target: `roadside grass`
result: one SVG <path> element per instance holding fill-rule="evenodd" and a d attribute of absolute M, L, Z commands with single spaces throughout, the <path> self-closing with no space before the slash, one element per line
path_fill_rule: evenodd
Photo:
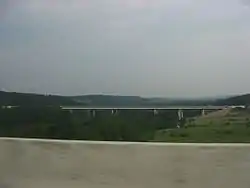
<path fill-rule="evenodd" d="M 238 112 L 233 110 L 229 110 L 226 112 L 213 112 L 213 114 L 208 114 L 207 116 L 195 118 L 195 119 L 191 121 L 187 121 L 186 128 L 167 130 L 161 130 L 156 132 L 153 141 L 160 142 L 179 142 L 210 143 L 214 142 L 219 143 L 250 143 L 250 113 L 245 111 Z"/>

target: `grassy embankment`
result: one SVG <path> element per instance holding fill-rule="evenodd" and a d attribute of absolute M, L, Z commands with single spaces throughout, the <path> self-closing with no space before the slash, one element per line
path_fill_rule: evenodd
<path fill-rule="evenodd" d="M 203 143 L 212 142 L 227 143 L 231 142 L 242 143 L 250 143 L 250 110 L 228 109 L 223 110 L 211 113 L 204 116 L 190 119 L 188 119 L 186 124 L 186 128 L 170 130 L 165 130 L 157 131 L 155 135 L 154 141 L 173 142 L 192 142 Z"/>

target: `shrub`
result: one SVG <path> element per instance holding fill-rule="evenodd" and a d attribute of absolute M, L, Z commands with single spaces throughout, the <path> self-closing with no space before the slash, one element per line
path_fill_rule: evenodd
<path fill-rule="evenodd" d="M 214 131 L 218 134 L 231 134 L 234 132 L 230 129 L 215 129 Z"/>
<path fill-rule="evenodd" d="M 171 131 L 169 134 L 170 137 L 174 137 L 178 136 L 175 132 Z"/>
<path fill-rule="evenodd" d="M 188 137 L 189 136 L 188 133 L 180 133 L 180 136 L 183 137 Z"/>
<path fill-rule="evenodd" d="M 250 122 L 249 120 L 246 124 L 246 127 L 249 128 L 250 126 Z"/>
<path fill-rule="evenodd" d="M 230 129 L 227 129 L 222 132 L 225 134 L 232 134 L 234 132 Z"/>

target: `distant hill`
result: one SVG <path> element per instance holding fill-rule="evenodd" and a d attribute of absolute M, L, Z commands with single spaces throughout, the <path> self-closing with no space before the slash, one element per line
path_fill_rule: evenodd
<path fill-rule="evenodd" d="M 215 105 L 249 105 L 250 103 L 250 94 L 245 94 L 243 95 L 235 96 L 224 99 L 217 100 L 215 103 L 217 104 Z"/>
<path fill-rule="evenodd" d="M 215 100 L 201 99 L 197 99 L 199 100 L 193 99 L 181 99 L 161 98 L 144 98 L 137 96 L 124 96 L 104 95 L 83 95 L 85 96 L 80 96 L 70 97 L 77 102 L 87 106 L 156 106 L 161 107 L 159 106 L 176 105 L 180 106 L 183 105 L 193 106 L 198 105 L 210 105 Z"/>
<path fill-rule="evenodd" d="M 136 96 L 124 96 L 102 95 L 89 95 L 73 97 L 74 100 L 83 104 L 88 105 L 101 105 L 110 106 L 108 105 L 115 106 L 133 106 L 133 105 L 137 106 L 141 105 L 142 106 L 168 106 L 166 105 L 173 106 L 191 106 L 218 105 L 250 105 L 250 94 L 244 94 L 246 95 L 232 96 L 228 96 L 212 97 L 208 98 L 186 99 L 182 99 L 160 98 L 144 98 Z"/>
<path fill-rule="evenodd" d="M 150 100 L 137 96 L 124 96 L 106 95 L 85 95 L 83 96 L 77 96 L 71 97 L 73 100 L 83 105 L 90 106 L 134 106 L 145 105 L 149 104 Z"/>
<path fill-rule="evenodd" d="M 3 105 L 6 106 L 8 105 L 13 106 L 25 105 L 26 106 L 46 106 L 51 105 L 55 106 L 64 105 L 75 105 L 78 103 L 77 102 L 67 97 L 51 95 L 31 94 L 26 93 L 22 93 L 10 92 L 0 91 L 0 105 L 3 106 Z"/>
<path fill-rule="evenodd" d="M 77 105 L 86 106 L 110 106 L 115 107 L 115 106 L 119 107 L 124 106 L 124 107 L 129 106 L 159 106 L 157 107 L 166 106 L 182 106 L 215 105 L 235 105 L 250 104 L 250 94 L 225 98 L 221 98 L 216 100 L 214 99 L 182 99 L 160 98 L 145 98 L 138 96 L 127 96 L 105 95 L 93 95 L 71 96 L 66 96 L 48 95 L 25 93 L 20 93 L 12 92 L 0 91 L 0 106 L 7 105 L 18 106 L 22 105 L 29 106 L 49 106 L 47 105 L 55 106 L 59 106 L 68 105 L 73 106 Z"/>

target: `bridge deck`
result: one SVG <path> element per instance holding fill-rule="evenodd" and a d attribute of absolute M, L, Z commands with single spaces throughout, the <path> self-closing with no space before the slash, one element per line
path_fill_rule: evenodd
<path fill-rule="evenodd" d="M 193 110 L 197 109 L 198 110 L 207 109 L 214 110 L 218 110 L 227 108 L 227 106 L 174 106 L 158 107 L 154 106 L 140 107 L 104 107 L 94 107 L 96 106 L 90 107 L 72 106 L 62 106 L 62 109 L 65 110 L 111 110 L 115 109 L 122 110 L 155 110 L 153 109 L 162 110 L 176 110 L 180 109 L 185 110 Z"/>

